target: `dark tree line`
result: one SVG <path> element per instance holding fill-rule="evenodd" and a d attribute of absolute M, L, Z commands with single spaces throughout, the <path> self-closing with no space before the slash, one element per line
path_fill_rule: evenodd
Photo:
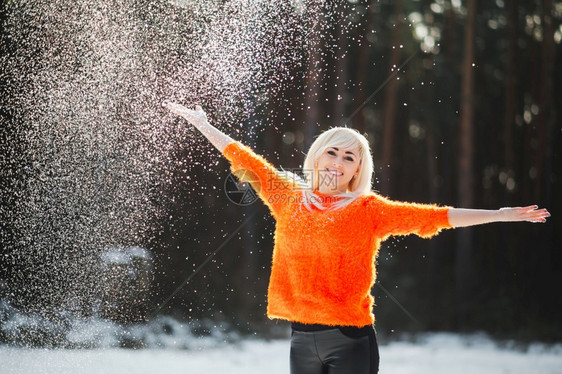
<path fill-rule="evenodd" d="M 428 242 L 414 237 L 389 240 L 379 254 L 379 280 L 418 321 L 411 320 L 380 288 L 375 287 L 377 328 L 385 332 L 415 329 L 486 330 L 497 334 L 558 340 L 562 334 L 556 321 L 561 302 L 554 289 L 562 282 L 557 269 L 561 262 L 560 212 L 561 136 L 562 120 L 559 114 L 562 73 L 560 66 L 560 4 L 546 1 L 522 2 L 518 1 L 474 2 L 401 2 L 366 1 L 333 4 L 325 11 L 337 15 L 327 33 L 317 40 L 322 49 L 309 51 L 306 67 L 294 73 L 303 80 L 288 86 L 270 101 L 264 116 L 267 126 L 255 139 L 243 139 L 278 166 L 298 167 L 313 136 L 333 125 L 349 125 L 367 134 L 373 148 L 376 169 L 374 189 L 397 200 L 432 202 L 454 206 L 492 209 L 512 205 L 537 204 L 548 208 L 553 216 L 546 225 L 500 224 L 446 232 Z M 265 297 L 274 223 L 260 203 L 244 209 L 230 205 L 222 196 L 212 204 L 215 214 L 206 209 L 195 215 L 198 221 L 232 232 L 254 210 L 258 217 L 240 232 L 217 257 L 217 263 L 185 289 L 183 301 L 176 300 L 176 304 L 207 305 L 198 311 L 203 316 L 213 307 L 243 323 L 262 319 L 265 312 Z M 209 231 L 209 250 L 195 255 L 203 260 L 223 239 Z M 196 232 L 178 238 L 187 249 L 189 241 L 201 240 L 203 234 Z M 296 120 L 283 121 L 289 109 Z M 221 184 L 212 175 L 208 184 Z"/>

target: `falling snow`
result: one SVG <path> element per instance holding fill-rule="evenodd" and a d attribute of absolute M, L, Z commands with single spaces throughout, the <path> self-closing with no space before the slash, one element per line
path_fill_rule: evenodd
<path fill-rule="evenodd" d="M 105 281 L 100 255 L 108 248 L 149 247 L 161 231 L 177 196 L 178 170 L 182 181 L 194 187 L 183 194 L 218 193 L 216 186 L 204 186 L 192 170 L 216 171 L 217 155 L 202 147 L 195 150 L 188 144 L 200 136 L 182 120 L 168 113 L 160 104 L 165 100 L 173 100 L 189 106 L 199 104 L 208 109 L 211 121 L 235 137 L 241 138 L 265 130 L 263 121 L 277 115 L 268 110 L 280 89 L 306 83 L 306 74 L 327 74 L 320 69 L 306 70 L 310 57 L 320 53 L 318 40 L 325 40 L 338 12 L 321 0 L 253 0 L 211 1 L 179 0 L 157 1 L 129 0 L 106 1 L 62 0 L 19 0 L 8 3 L 3 24 L 0 61 L 2 129 L 0 163 L 3 174 L 1 179 L 0 238 L 9 281 L 0 285 L 0 296 L 63 325 L 66 313 L 97 317 Z"/>
<path fill-rule="evenodd" d="M 105 248 L 149 244 L 159 229 L 158 224 L 174 194 L 173 170 L 181 170 L 188 180 L 190 168 L 208 164 L 209 155 L 194 154 L 190 162 L 175 156 L 195 134 L 185 123 L 166 112 L 159 103 L 166 99 L 213 108 L 212 120 L 220 126 L 232 125 L 228 132 L 233 134 L 256 130 L 233 125 L 247 122 L 269 95 L 292 80 L 289 70 L 306 62 L 313 38 L 322 31 L 322 2 L 286 1 L 139 1 L 127 0 L 94 2 L 79 0 L 20 1 L 10 2 L 4 24 L 0 76 L 6 84 L 1 91 L 4 134 L 0 141 L 2 147 L 1 164 L 4 176 L 0 182 L 3 203 L 0 209 L 1 228 L 0 237 L 10 272 L 8 299 L 27 300 L 46 313 L 48 308 L 83 311 L 84 305 L 92 305 L 100 291 L 99 253 Z"/>

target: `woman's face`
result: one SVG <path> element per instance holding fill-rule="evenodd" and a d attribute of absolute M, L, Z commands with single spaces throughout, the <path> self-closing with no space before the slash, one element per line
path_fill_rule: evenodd
<path fill-rule="evenodd" d="M 360 156 L 358 148 L 344 148 L 328 147 L 322 154 L 317 161 L 318 177 L 319 186 L 318 188 L 321 193 L 330 194 L 344 193 L 353 177 L 358 173 L 360 164 Z"/>

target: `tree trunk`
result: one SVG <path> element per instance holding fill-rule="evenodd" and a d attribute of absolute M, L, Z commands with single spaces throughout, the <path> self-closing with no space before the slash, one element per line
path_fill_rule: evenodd
<path fill-rule="evenodd" d="M 321 20 L 316 23 L 316 29 L 311 33 L 311 37 L 316 39 L 310 43 L 308 51 L 306 81 L 306 88 L 307 92 L 305 96 L 305 118 L 304 139 L 305 153 L 312 143 L 316 134 L 319 122 L 320 116 L 319 98 L 320 94 L 319 88 L 322 77 L 319 72 L 322 65 L 322 59 L 320 53 L 322 48 L 320 36 L 320 26 Z M 318 17 L 324 16 L 319 13 Z"/>
<path fill-rule="evenodd" d="M 385 193 L 389 193 L 391 189 L 391 174 L 389 166 L 392 161 L 394 138 L 394 133 L 398 85 L 398 80 L 395 77 L 388 82 L 386 89 L 386 94 L 385 103 L 383 111 L 383 133 L 382 156 L 383 168 L 381 172 L 381 192 Z M 392 48 L 390 58 L 390 69 L 389 74 L 394 74 L 399 65 L 400 55 L 401 25 L 401 16 L 403 8 L 403 0 L 396 0 L 394 4 L 394 27 L 392 39 Z"/>
<path fill-rule="evenodd" d="M 356 69 L 356 89 L 354 97 L 354 104 L 355 108 L 362 107 L 367 99 L 368 78 L 369 60 L 369 53 L 372 47 L 367 39 L 368 35 L 371 31 L 371 26 L 374 19 L 374 12 L 373 8 L 375 0 L 371 0 L 367 10 L 367 18 L 363 29 L 362 30 L 362 39 L 358 51 L 358 55 Z M 350 119 L 353 123 L 354 128 L 361 133 L 365 133 L 367 129 L 366 121 L 364 113 L 364 107 L 356 115 L 355 117 Z"/>
<path fill-rule="evenodd" d="M 335 101 L 334 106 L 334 125 L 341 126 L 345 125 L 345 115 L 347 96 L 347 90 L 348 70 L 347 66 L 349 49 L 347 43 L 346 29 L 344 23 L 346 19 L 345 15 L 346 7 L 340 5 L 341 10 L 341 14 L 337 22 L 336 29 L 337 47 L 334 58 L 336 59 L 335 63 L 336 87 L 333 100 Z"/>
<path fill-rule="evenodd" d="M 540 203 L 541 194 L 544 184 L 549 182 L 544 180 L 544 175 L 545 157 L 547 150 L 547 129 L 554 118 L 552 105 L 553 83 L 553 72 L 555 57 L 555 52 L 554 29 L 552 18 L 553 0 L 542 0 L 542 10 L 543 38 L 541 48 L 541 61 L 539 95 L 539 113 L 535 122 L 537 134 L 538 145 L 535 160 L 536 178 L 534 188 L 534 201 Z"/>
<path fill-rule="evenodd" d="M 474 202 L 473 183 L 473 160 L 474 156 L 473 111 L 474 99 L 473 95 L 474 75 L 474 31 L 476 0 L 467 0 L 467 15 L 464 36 L 464 54 L 462 64 L 461 103 L 460 133 L 458 167 L 458 202 L 460 207 L 471 208 Z M 462 320 L 467 314 L 466 306 L 470 298 L 472 269 L 472 239 L 471 230 L 465 228 L 458 231 L 457 253 L 455 269 L 456 281 L 456 293 L 458 300 L 459 316 Z"/>
<path fill-rule="evenodd" d="M 457 127 L 448 125 L 457 120 L 458 113 L 450 110 L 445 113 L 444 119 L 441 115 L 434 117 L 439 124 L 438 128 L 440 132 L 441 137 L 446 140 L 439 147 L 441 151 L 440 164 L 442 180 L 441 193 L 439 201 L 451 203 L 454 199 L 456 183 L 456 141 L 453 140 L 457 133 Z M 451 1 L 449 0 L 446 7 L 443 35 L 441 46 L 443 63 L 442 62 L 443 69 L 436 78 L 443 82 L 456 80 L 458 62 L 462 43 L 458 39 L 457 33 L 458 29 L 458 20 Z M 456 92 L 458 98 L 458 84 L 451 84 L 450 93 Z M 438 113 L 438 107 L 434 103 L 430 108 Z M 435 90 L 436 94 L 439 92 Z"/>
<path fill-rule="evenodd" d="M 504 147 L 504 167 L 507 173 L 511 174 L 516 172 L 514 170 L 515 164 L 514 155 L 513 128 L 515 124 L 515 119 L 517 111 L 518 79 L 518 40 L 517 29 L 518 21 L 517 0 L 507 0 L 507 17 L 508 21 L 507 28 L 508 35 L 507 36 L 508 42 L 507 63 L 506 72 L 507 70 L 505 100 L 504 131 L 503 137 Z"/>

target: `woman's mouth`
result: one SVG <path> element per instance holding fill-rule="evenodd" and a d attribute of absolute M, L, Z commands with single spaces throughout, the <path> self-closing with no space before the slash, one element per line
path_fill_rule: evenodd
<path fill-rule="evenodd" d="M 326 171 L 330 174 L 336 176 L 343 176 L 343 172 L 333 169 L 327 168 Z"/>

